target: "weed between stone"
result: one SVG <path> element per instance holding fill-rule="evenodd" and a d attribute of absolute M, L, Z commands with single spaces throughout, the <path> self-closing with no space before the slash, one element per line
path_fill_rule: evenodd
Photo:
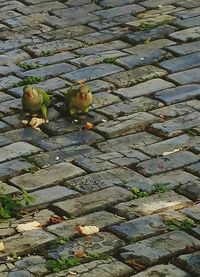
<path fill-rule="evenodd" d="M 28 77 L 27 77 L 21 81 L 20 81 L 14 85 L 16 86 L 14 87 L 24 86 L 22 85 L 36 84 L 40 82 L 45 80 L 45 79 L 44 77 L 34 76 L 30 76 Z"/>
<path fill-rule="evenodd" d="M 16 196 L 8 194 L 8 195 L 3 193 L 4 190 L 1 187 L 0 196 L 0 219 L 8 219 L 12 217 L 17 217 L 17 218 L 21 217 L 20 214 L 20 208 L 21 210 L 24 206 L 24 204 L 27 205 L 35 200 L 35 198 L 31 196 L 25 191 L 23 191 L 23 194 L 18 196 Z"/>
<path fill-rule="evenodd" d="M 169 227 L 167 228 L 172 231 L 173 230 L 188 230 L 197 226 L 197 224 L 191 219 L 180 220 L 178 219 L 168 219 L 170 220 L 165 220 L 165 224 Z"/>

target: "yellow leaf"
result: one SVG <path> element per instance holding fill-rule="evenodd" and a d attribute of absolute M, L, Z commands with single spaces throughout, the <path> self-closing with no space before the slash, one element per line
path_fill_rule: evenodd
<path fill-rule="evenodd" d="M 34 222 L 29 222 L 22 224 L 18 224 L 18 227 L 17 225 L 16 229 L 19 233 L 22 232 L 36 229 L 40 229 L 42 228 L 40 223 L 36 221 L 32 221 Z"/>
<path fill-rule="evenodd" d="M 100 232 L 99 231 L 99 228 L 96 226 L 82 226 L 78 225 L 76 228 L 76 230 L 79 234 L 84 235 L 90 235 L 96 233 Z"/>
<path fill-rule="evenodd" d="M 3 242 L 0 242 L 0 252 L 5 250 L 5 247 Z"/>

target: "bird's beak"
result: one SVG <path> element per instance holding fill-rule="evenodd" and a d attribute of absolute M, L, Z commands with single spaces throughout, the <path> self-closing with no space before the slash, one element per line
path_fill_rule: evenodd
<path fill-rule="evenodd" d="M 87 93 L 81 93 L 81 99 L 86 100 L 87 98 Z"/>
<path fill-rule="evenodd" d="M 29 96 L 31 98 L 33 94 L 32 95 L 32 91 L 27 91 L 28 98 Z"/>

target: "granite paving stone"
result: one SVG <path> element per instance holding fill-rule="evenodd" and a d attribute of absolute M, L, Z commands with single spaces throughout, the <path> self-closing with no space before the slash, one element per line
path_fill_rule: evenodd
<path fill-rule="evenodd" d="M 111 173 L 107 171 L 102 171 L 100 172 L 95 172 L 88 175 L 76 178 L 72 179 L 74 180 L 69 180 L 64 183 L 65 186 L 69 188 L 74 189 L 77 191 L 78 191 L 83 194 L 85 194 L 100 190 L 102 189 L 116 185 L 120 185 L 124 183 L 118 178 Z"/>
<path fill-rule="evenodd" d="M 38 76 L 46 78 L 51 77 L 57 76 L 63 74 L 72 70 L 76 70 L 76 67 L 72 65 L 65 63 L 58 63 L 60 64 L 50 65 L 48 66 L 35 69 L 29 70 L 23 73 L 20 73 L 20 76 L 23 77 L 34 76 L 34 77 Z"/>
<path fill-rule="evenodd" d="M 71 269 L 64 270 L 57 273 L 48 274 L 47 276 L 50 277 L 62 277 L 71 276 L 71 270 L 73 269 L 76 273 L 77 277 L 87 277 L 88 275 L 92 277 L 101 277 L 103 273 L 106 277 L 111 277 L 114 273 L 116 277 L 120 277 L 122 274 L 127 275 L 131 275 L 129 274 L 133 273 L 133 269 L 127 265 L 113 258 L 110 258 L 106 260 L 98 260 L 88 263 L 74 267 Z"/>
<path fill-rule="evenodd" d="M 182 255 L 174 259 L 175 264 L 182 267 L 186 270 L 190 272 L 191 274 L 195 274 L 199 275 L 200 273 L 200 261 L 199 263 L 200 257 L 200 251 L 190 254 Z"/>
<path fill-rule="evenodd" d="M 182 186 L 178 189 L 183 195 L 188 195 L 186 196 L 196 202 L 200 200 L 200 182 L 198 179 L 197 181 L 189 182 L 186 184 Z"/>
<path fill-rule="evenodd" d="M 185 148 L 187 149 L 194 144 L 194 145 L 200 142 L 200 138 L 197 136 L 191 137 L 186 134 L 178 136 L 177 137 L 166 140 L 149 145 L 140 147 L 138 148 L 148 155 L 152 156 L 152 157 L 165 155 L 169 153 L 170 155 L 170 151 L 175 151 L 173 150 L 178 149 L 182 150 Z"/>
<path fill-rule="evenodd" d="M 109 50 L 111 51 L 107 51 L 100 53 L 91 55 L 78 58 L 72 59 L 70 62 L 75 65 L 78 66 L 87 66 L 104 62 L 107 59 L 117 59 L 117 58 L 122 56 L 126 56 L 127 54 L 121 51 L 117 50 Z"/>
<path fill-rule="evenodd" d="M 94 192 L 77 198 L 59 202 L 53 205 L 54 210 L 59 210 L 68 215 L 73 216 L 79 216 L 96 210 L 100 210 L 102 208 L 106 208 L 111 206 L 121 201 L 130 199 L 132 197 L 132 193 L 127 190 L 123 188 L 117 187 L 111 187 L 102 190 L 98 192 Z"/>
<path fill-rule="evenodd" d="M 199 16 L 200 10 L 200 8 L 193 8 L 195 9 L 191 9 L 188 11 L 189 10 L 177 12 L 175 14 L 176 16 L 181 18 L 184 19 L 190 18 L 193 17 Z"/>
<path fill-rule="evenodd" d="M 116 7 L 109 9 L 99 11 L 95 12 L 95 14 L 100 16 L 104 18 L 110 18 L 122 15 L 125 15 L 129 13 L 135 14 L 141 12 L 145 10 L 145 8 L 141 6 L 133 4 L 131 5 L 124 5 L 120 7 Z"/>
<path fill-rule="evenodd" d="M 56 235 L 67 238 L 71 238 L 72 237 L 76 234 L 75 229 L 77 225 L 93 225 L 98 226 L 98 228 L 102 229 L 110 225 L 115 224 L 116 224 L 122 221 L 123 220 L 118 217 L 108 212 L 104 211 L 98 211 L 100 212 L 96 212 L 80 217 L 64 221 L 61 223 L 49 226 L 47 229 L 50 232 Z"/>
<path fill-rule="evenodd" d="M 162 107 L 165 105 L 164 104 L 158 101 L 145 97 L 139 97 L 135 99 L 130 101 L 126 101 L 122 103 L 119 103 L 112 105 L 96 110 L 111 119 L 127 115 L 134 113 L 141 112 L 139 111 L 144 111 L 146 112 L 151 110 L 157 107 Z"/>
<path fill-rule="evenodd" d="M 175 73 L 168 75 L 168 79 L 180 85 L 195 83 L 199 83 L 199 78 L 198 78 L 200 70 L 200 68 L 198 67 L 193 69 L 192 69 L 176 73 Z"/>
<path fill-rule="evenodd" d="M 159 49 L 163 49 L 165 47 L 170 47 L 170 46 L 175 44 L 176 43 L 171 40 L 167 39 L 163 38 L 165 39 L 160 39 L 148 42 L 149 43 L 143 44 L 139 44 L 135 46 L 124 49 L 124 51 L 125 51 L 131 54 L 140 53 L 140 51 L 143 52 L 148 51 L 146 52 L 153 50 Z"/>
<path fill-rule="evenodd" d="M 43 230 L 33 230 L 23 233 L 23 236 L 19 234 L 6 238 L 2 240 L 6 246 L 6 249 L 4 253 L 0 253 L 0 257 L 4 259 L 6 256 L 6 254 L 8 254 L 14 251 L 15 253 L 21 255 L 19 254 L 27 253 L 27 251 L 33 251 L 40 247 L 44 247 L 44 245 L 51 242 L 57 238 L 54 235 L 50 234 Z"/>
<path fill-rule="evenodd" d="M 36 153 L 42 150 L 26 142 L 17 142 L 3 147 L 0 150 L 0 162 L 1 162 L 12 159 L 22 156 L 25 156 Z"/>
<path fill-rule="evenodd" d="M 200 92 L 200 86 L 198 85 L 186 85 L 184 86 L 180 86 L 175 88 L 163 90 L 159 92 L 156 93 L 154 97 L 159 100 L 163 101 L 167 104 L 172 104 L 178 102 L 180 102 L 192 99 L 195 97 L 199 96 Z"/>
<path fill-rule="evenodd" d="M 184 252 L 186 247 L 190 245 L 191 246 L 196 246 L 198 249 L 200 246 L 199 241 L 186 233 L 182 231 L 174 231 L 169 233 L 161 235 L 138 242 L 134 244 L 131 244 L 122 248 L 121 251 L 122 251 L 120 255 L 122 259 L 126 261 L 130 258 L 135 258 L 142 262 L 146 265 L 153 265 L 157 263 L 162 261 L 162 259 L 168 259 L 174 255 Z"/>
<path fill-rule="evenodd" d="M 57 150 L 50 151 L 48 152 L 44 152 L 37 154 L 31 155 L 26 158 L 28 161 L 36 165 L 41 168 L 51 167 L 49 166 L 56 164 L 66 161 L 70 162 L 74 161 L 77 157 L 82 156 L 86 157 L 91 155 L 92 154 L 96 154 L 97 155 L 100 151 L 90 146 L 86 145 L 79 145 L 81 146 L 76 146 L 68 147 Z"/>
<path fill-rule="evenodd" d="M 13 143 L 22 141 L 30 143 L 37 144 L 37 142 L 46 137 L 47 137 L 47 135 L 32 128 L 21 128 L 23 129 L 19 129 L 13 130 L 0 134 L 0 147 Z M 20 145 L 24 144 L 21 142 Z"/>
<path fill-rule="evenodd" d="M 166 191 L 168 192 L 157 194 L 155 194 L 147 197 L 135 199 L 128 202 L 120 203 L 114 206 L 113 205 L 113 210 L 119 215 L 128 219 L 133 219 L 139 216 L 144 216 L 149 215 L 167 210 L 172 209 L 172 208 L 176 210 L 189 206 L 193 203 L 192 202 L 191 200 L 181 195 L 176 193 L 173 191 Z"/>
<path fill-rule="evenodd" d="M 112 234 L 105 232 L 99 232 L 98 234 L 94 234 L 91 239 L 89 244 L 88 245 L 87 237 L 83 237 L 79 239 L 75 239 L 74 241 L 70 242 L 65 246 L 61 246 L 56 249 L 51 251 L 48 253 L 48 257 L 54 259 L 64 258 L 66 259 L 74 256 L 76 252 L 80 249 L 84 249 L 85 253 L 89 255 L 94 254 L 99 254 L 99 255 L 104 253 L 107 254 L 111 253 L 118 247 L 124 246 L 124 242 L 117 237 Z"/>
<path fill-rule="evenodd" d="M 127 22 L 127 20 L 134 20 L 135 18 L 135 17 L 128 13 L 125 18 L 124 14 L 122 15 L 111 17 L 110 17 L 103 19 L 102 18 L 96 21 L 89 22 L 89 24 L 88 25 L 93 28 L 100 31 L 106 29 L 113 27 L 115 27 Z"/>
<path fill-rule="evenodd" d="M 164 90 L 175 86 L 174 84 L 158 78 L 147 81 L 143 82 L 139 84 L 125 88 L 118 89 L 114 91 L 115 93 L 116 94 L 126 99 L 136 98 L 137 97 L 141 96 L 150 95 L 158 91 Z"/>
<path fill-rule="evenodd" d="M 200 205 L 199 204 L 195 205 L 196 206 L 190 208 L 186 208 L 182 210 L 180 211 L 185 214 L 194 220 L 199 222 L 200 220 Z"/>
<path fill-rule="evenodd" d="M 80 80 L 89 81 L 89 80 L 93 80 L 99 78 L 116 73 L 124 70 L 123 68 L 115 65 L 103 63 L 97 65 L 95 65 L 75 70 L 69 73 L 67 73 L 61 76 L 62 77 L 68 79 L 69 81 L 76 82 Z"/>
<path fill-rule="evenodd" d="M 18 269 L 22 270 L 29 269 L 27 270 L 33 274 L 41 276 L 43 274 L 47 274 L 48 272 L 47 268 L 46 267 L 46 260 L 42 257 L 38 255 L 32 255 L 28 257 L 26 257 L 20 260 L 15 262 L 15 265 Z"/>
<path fill-rule="evenodd" d="M 144 277 L 161 276 L 186 277 L 199 276 L 200 224 L 199 210 L 200 188 L 200 104 L 200 71 L 199 55 L 200 43 L 200 4 L 198 0 L 12 0 L 0 0 L 0 261 L 0 277 L 63 277 L 75 275 L 79 277 Z M 24 86 L 29 84 L 46 91 L 51 97 L 52 101 L 48 111 L 48 121 L 36 128 L 23 124 L 23 120 L 31 120 L 31 115 L 23 113 L 22 100 Z M 78 91 L 85 84 L 92 88 L 93 102 L 88 113 L 69 114 L 62 97 L 71 86 Z M 17 233 L 18 224 L 28 224 L 34 221 L 39 221 L 40 229 Z M 99 227 L 99 232 L 87 235 L 80 234 L 79 229 L 88 226 Z M 181 220 L 180 226 L 175 232 L 165 219 Z M 22 197 L 18 214 L 13 213 L 18 197 Z M 79 99 L 77 94 L 77 102 L 85 102 L 84 95 Z"/>
<path fill-rule="evenodd" d="M 141 218 L 130 220 L 127 222 L 123 222 L 118 225 L 114 225 L 109 228 L 115 234 L 119 236 L 127 239 L 132 242 L 136 242 L 136 241 L 144 239 L 154 235 L 158 235 L 159 234 L 164 233 L 167 228 L 167 227 L 164 223 L 162 217 L 159 215 L 151 215 L 149 216 L 145 216 Z"/>
<path fill-rule="evenodd" d="M 124 38 L 127 42 L 132 44 L 143 43 L 148 40 L 152 40 L 161 39 L 171 34 L 171 38 L 173 34 L 176 34 L 177 28 L 173 26 L 165 24 L 165 25 L 160 26 L 155 28 L 141 31 L 134 32 L 131 34 L 124 35 Z"/>
<path fill-rule="evenodd" d="M 156 123 L 151 125 L 151 130 L 156 133 L 164 136 L 169 138 L 183 133 L 183 132 L 191 129 L 197 126 L 198 126 L 198 112 L 192 112 L 190 113 L 185 115 L 179 116 L 175 118 L 168 120 L 162 123 Z"/>
<path fill-rule="evenodd" d="M 61 51 L 65 51 L 74 49 L 78 48 L 82 46 L 82 43 L 81 43 L 77 41 L 68 39 L 63 39 L 65 40 L 59 40 L 48 42 L 46 42 L 42 44 L 36 44 L 32 46 L 28 46 L 24 49 L 34 55 L 39 56 L 44 56 L 42 55 L 46 52 L 44 51 L 50 51 L 51 54 L 57 53 Z"/>
<path fill-rule="evenodd" d="M 18 159 L 14 159 L 14 160 L 1 163 L 0 166 L 0 179 L 3 180 L 13 177 L 25 172 L 37 170 L 37 168 L 36 166 L 29 163 L 23 160 Z"/>
<path fill-rule="evenodd" d="M 200 16 L 195 16 L 197 17 L 191 18 L 181 20 L 177 20 L 176 19 L 175 24 L 183 28 L 185 28 L 198 27 L 199 25 Z"/>
<path fill-rule="evenodd" d="M 114 40 L 109 42 L 97 44 L 93 46 L 90 46 L 74 50 L 74 52 L 80 55 L 91 55 L 101 53 L 106 51 L 119 50 L 132 46 L 120 40 Z"/>
<path fill-rule="evenodd" d="M 193 41 L 195 42 L 184 43 L 180 45 L 176 45 L 168 46 L 167 49 L 171 51 L 173 54 L 184 55 L 194 53 L 199 51 L 200 43 L 200 41 Z"/>
<path fill-rule="evenodd" d="M 118 87 L 120 88 L 130 86 L 139 83 L 141 83 L 157 77 L 162 77 L 168 73 L 166 71 L 151 65 L 146 65 L 148 66 L 144 66 L 137 69 L 129 70 L 127 71 L 114 74 L 111 75 L 107 77 L 104 77 L 104 80 L 112 83 Z"/>
<path fill-rule="evenodd" d="M 57 185 L 57 186 L 50 187 L 38 190 L 30 193 L 30 196 L 33 197 L 34 201 L 26 206 L 25 209 L 29 211 L 33 211 L 37 208 L 38 209 L 43 209 L 48 207 L 53 203 L 57 201 L 61 201 L 66 199 L 74 197 L 80 195 L 75 191 L 62 186 Z"/>
<path fill-rule="evenodd" d="M 200 53 L 198 52 L 194 53 L 196 54 L 191 54 L 181 57 L 180 57 L 166 61 L 160 63 L 161 67 L 162 67 L 170 72 L 175 72 L 189 69 L 191 68 L 200 66 L 200 62 L 199 64 L 200 58 Z"/>
<path fill-rule="evenodd" d="M 133 133 L 137 133 L 139 131 L 144 131 L 145 128 L 154 122 L 158 122 L 160 120 L 159 119 L 152 115 L 145 112 L 139 112 L 136 114 L 129 115 L 127 116 L 123 116 L 114 120 L 112 120 L 108 122 L 99 124 L 95 129 L 101 134 L 105 136 L 106 138 L 110 138 L 119 137 L 120 135 L 124 135 Z"/>
<path fill-rule="evenodd" d="M 77 37 L 77 39 L 89 45 L 100 44 L 114 40 L 118 40 L 121 39 L 124 34 L 128 32 L 127 28 L 116 26 L 99 32 L 95 32 L 81 36 Z"/>
<path fill-rule="evenodd" d="M 120 144 L 120 150 L 126 149 L 130 149 L 143 147 L 147 145 L 155 143 L 161 140 L 157 137 L 146 132 L 140 132 L 135 134 L 125 135 L 125 136 L 107 140 L 108 141 L 98 143 L 97 146 L 101 151 L 106 152 L 110 150 L 110 149 L 118 151 L 119 147 Z"/>
<path fill-rule="evenodd" d="M 166 106 L 162 108 L 158 109 L 152 111 L 153 114 L 161 116 L 165 118 L 165 119 L 169 119 L 172 118 L 186 114 L 188 114 L 197 110 L 199 110 L 199 100 L 189 100 L 191 101 L 181 102 L 177 103 L 172 105 Z"/>
<path fill-rule="evenodd" d="M 125 57 L 122 57 L 116 60 L 117 63 L 123 66 L 128 69 L 132 69 L 136 67 L 137 66 L 144 65 L 152 63 L 155 63 L 164 58 L 167 57 L 167 53 L 165 51 L 158 49 L 155 50 L 147 51 L 136 53 L 134 55 L 130 55 Z M 137 53 L 137 57 L 136 55 Z"/>
<path fill-rule="evenodd" d="M 152 275 L 153 274 L 157 274 L 161 275 L 164 274 L 166 276 L 183 277 L 191 277 L 191 275 L 187 272 L 184 271 L 178 267 L 175 266 L 170 264 L 166 265 L 165 264 L 162 264 L 158 265 L 151 267 L 144 271 L 133 276 L 138 277 L 148 277 Z M 132 275 L 131 277 L 133 277 Z"/>
<path fill-rule="evenodd" d="M 48 168 L 39 170 L 34 173 L 27 173 L 20 176 L 19 177 L 15 177 L 10 180 L 11 183 L 20 188 L 27 189 L 25 190 L 32 191 L 38 189 L 44 188 L 48 186 L 52 186 L 56 184 L 60 183 L 65 180 L 71 178 L 84 174 L 83 170 L 67 162 L 63 162 L 52 166 Z"/>
<path fill-rule="evenodd" d="M 88 130 L 83 130 L 79 131 L 75 131 L 72 133 L 67 134 L 58 136 L 56 137 L 52 137 L 45 139 L 42 140 L 38 142 L 41 148 L 46 150 L 50 150 L 59 149 L 64 147 L 68 147 L 81 145 L 84 144 L 89 145 L 103 141 L 104 139 L 102 136 L 92 131 Z"/>
<path fill-rule="evenodd" d="M 175 32 L 174 32 L 169 35 L 170 37 L 170 38 L 179 40 L 183 42 L 187 42 L 187 41 L 189 42 L 199 38 L 200 36 L 200 27 L 198 26 L 199 27 L 190 28 Z"/>
<path fill-rule="evenodd" d="M 196 162 L 199 160 L 198 156 L 188 151 L 180 151 L 182 152 L 175 153 L 158 158 L 155 158 L 149 161 L 145 161 L 139 164 L 138 163 L 137 169 L 140 173 L 146 176 L 152 176 L 152 175 L 172 170 L 173 169 L 177 169 Z"/>
<path fill-rule="evenodd" d="M 180 1 L 177 3 L 180 7 L 181 6 L 185 8 L 190 8 L 188 9 L 192 8 L 199 7 L 200 5 L 198 1 L 199 0 L 187 0 L 185 1 Z"/>
<path fill-rule="evenodd" d="M 152 176 L 148 178 L 153 184 L 160 184 L 166 188 L 174 189 L 187 183 L 192 182 L 198 181 L 198 177 L 182 170 L 173 170 L 175 171 L 171 171 L 157 175 Z"/>
<path fill-rule="evenodd" d="M 155 8 L 159 6 L 160 2 L 159 0 L 154 0 L 156 1 L 152 0 L 146 0 L 148 1 L 144 1 L 143 4 L 145 7 L 151 8 Z M 165 5 L 173 4 L 176 3 L 176 0 L 165 0 L 163 1 L 162 2 L 163 7 Z"/>

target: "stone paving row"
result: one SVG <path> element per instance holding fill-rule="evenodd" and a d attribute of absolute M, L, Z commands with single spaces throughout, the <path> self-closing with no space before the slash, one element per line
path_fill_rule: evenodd
<path fill-rule="evenodd" d="M 1 195 L 11 196 L 21 195 L 24 190 L 35 199 L 23 207 L 22 218 L 13 217 L 7 220 L 0 220 L 0 240 L 6 248 L 0 251 L 0 277 L 55 277 L 59 276 L 96 277 L 141 277 L 160 276 L 183 277 L 200 276 L 200 100 L 200 0 L 9 0 L 0 0 L 0 177 Z M 23 86 L 28 78 L 53 96 L 53 102 L 49 110 L 49 123 L 43 124 L 39 130 L 24 126 L 21 122 L 23 118 L 21 100 Z M 95 100 L 86 117 L 70 118 L 62 101 L 62 93 L 72 86 L 88 83 L 92 88 Z M 94 225 L 101 230 L 92 236 L 81 236 L 76 230 L 77 225 L 85 226 Z M 18 224 L 37 221 L 41 224 L 39 229 L 18 232 Z M 82 129 L 87 121 L 95 126 L 89 130 Z M 0 202 L 0 217 L 2 211 Z"/>

